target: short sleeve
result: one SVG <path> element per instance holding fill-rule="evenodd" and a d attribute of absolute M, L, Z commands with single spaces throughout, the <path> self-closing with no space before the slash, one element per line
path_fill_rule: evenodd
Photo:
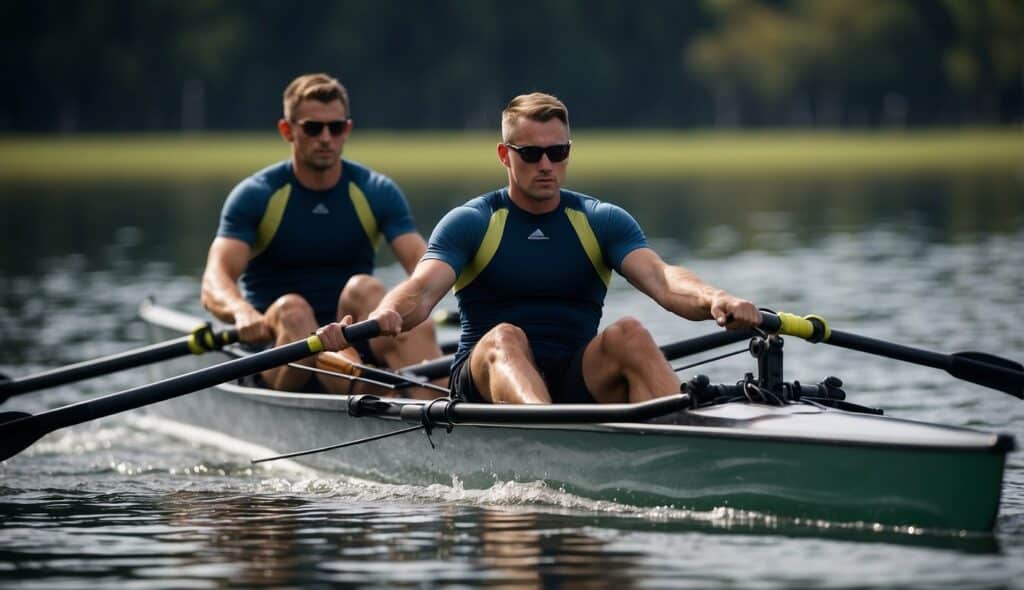
<path fill-rule="evenodd" d="M 217 233 L 217 237 L 228 237 L 240 240 L 250 245 L 255 243 L 257 232 L 268 198 L 268 190 L 265 185 L 250 178 L 239 183 L 228 196 L 222 209 Z"/>
<path fill-rule="evenodd" d="M 372 207 L 379 224 L 380 230 L 389 243 L 399 236 L 416 231 L 415 223 L 408 202 L 398 185 L 391 179 L 385 176 L 374 173 L 370 180 L 368 188 L 373 192 Z"/>
<path fill-rule="evenodd" d="M 629 213 L 620 207 L 609 203 L 600 203 L 597 208 L 597 217 L 601 220 L 599 234 L 599 238 L 607 261 L 615 270 L 621 274 L 621 264 L 625 257 L 634 250 L 649 247 L 644 233 L 639 224 Z"/>
<path fill-rule="evenodd" d="M 489 221 L 485 212 L 473 207 L 461 206 L 452 210 L 441 219 L 431 234 L 423 260 L 433 259 L 442 261 L 451 266 L 457 276 L 461 273 L 466 264 L 473 258 L 484 237 Z"/>

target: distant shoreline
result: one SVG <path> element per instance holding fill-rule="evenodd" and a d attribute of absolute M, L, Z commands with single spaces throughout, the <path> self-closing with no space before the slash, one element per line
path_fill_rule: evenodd
<path fill-rule="evenodd" d="M 1018 128 L 990 129 L 895 131 L 744 131 L 730 132 L 651 130 L 575 130 L 570 177 L 590 182 L 644 179 L 669 181 L 693 178 L 931 173 L 997 170 L 1024 172 L 1024 131 Z M 264 166 L 288 157 L 288 146 L 273 133 L 238 133 L 178 134 L 0 135 L 0 182 L 133 181 L 187 182 L 201 180 L 238 180 Z M 494 152 L 498 132 L 407 132 L 356 130 L 346 149 L 346 157 L 360 161 L 403 182 L 454 182 L 504 178 Z"/>

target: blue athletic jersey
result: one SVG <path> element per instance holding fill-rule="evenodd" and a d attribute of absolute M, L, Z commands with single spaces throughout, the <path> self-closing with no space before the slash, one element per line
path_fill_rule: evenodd
<path fill-rule="evenodd" d="M 424 259 L 437 259 L 451 266 L 456 273 L 455 295 L 460 307 L 462 333 L 455 361 L 460 362 L 485 333 L 503 321 L 524 329 L 536 359 L 572 355 L 596 336 L 612 268 L 621 274 L 621 262 L 631 251 L 648 246 L 644 234 L 635 220 L 622 208 L 576 192 L 561 190 L 558 209 L 538 216 L 522 210 L 511 201 L 506 188 L 476 198 L 449 212 L 434 229 Z"/>
<path fill-rule="evenodd" d="M 400 235 L 415 231 L 414 221 L 404 195 L 391 179 L 355 162 L 343 160 L 343 174 L 338 184 L 329 190 L 315 191 L 303 187 L 295 178 L 290 160 L 269 166 L 239 183 L 228 196 L 222 211 L 217 235 L 242 240 L 252 247 L 251 258 L 240 280 L 243 296 L 261 312 L 282 295 L 295 292 L 305 298 L 313 308 L 321 325 L 335 320 L 340 291 L 352 275 L 373 272 L 376 249 L 382 236 L 390 242 Z"/>

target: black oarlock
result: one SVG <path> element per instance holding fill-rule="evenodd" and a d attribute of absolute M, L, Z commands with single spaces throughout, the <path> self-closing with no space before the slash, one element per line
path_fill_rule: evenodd
<path fill-rule="evenodd" d="M 391 408 L 392 404 L 382 400 L 377 396 L 365 394 L 350 396 L 348 403 L 348 412 L 350 416 L 359 417 L 370 415 L 381 415 L 386 413 Z"/>
<path fill-rule="evenodd" d="M 757 336 L 751 339 L 749 347 L 751 355 L 757 359 L 758 369 L 757 385 L 761 389 L 784 399 L 786 389 L 783 379 L 783 339 L 777 336 Z"/>
<path fill-rule="evenodd" d="M 810 397 L 826 399 L 842 400 L 846 400 L 846 394 L 842 387 L 843 383 L 840 379 L 834 376 L 829 376 L 819 383 L 810 385 L 794 381 L 791 386 L 791 390 L 793 395 L 793 400 L 799 400 L 806 397 Z"/>
<path fill-rule="evenodd" d="M 711 402 L 715 400 L 718 393 L 709 389 L 710 381 L 707 375 L 699 374 L 682 384 L 680 389 L 682 393 L 689 395 L 691 402 L 691 407 L 695 408 L 703 404 Z"/>

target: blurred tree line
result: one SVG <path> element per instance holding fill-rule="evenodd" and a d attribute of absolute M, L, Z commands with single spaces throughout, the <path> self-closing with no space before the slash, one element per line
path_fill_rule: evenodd
<path fill-rule="evenodd" d="M 325 71 L 341 78 L 351 92 L 353 114 L 362 128 L 427 129 L 496 128 L 498 112 L 512 95 L 536 89 L 553 93 L 568 102 L 576 125 L 590 127 L 869 127 L 1021 123 L 1024 96 L 1024 0 L 518 0 L 338 0 L 331 2 L 260 0 L 8 0 L 0 4 L 3 94 L 0 98 L 0 131 L 268 129 L 280 115 L 280 95 L 287 82 L 300 72 Z"/>

